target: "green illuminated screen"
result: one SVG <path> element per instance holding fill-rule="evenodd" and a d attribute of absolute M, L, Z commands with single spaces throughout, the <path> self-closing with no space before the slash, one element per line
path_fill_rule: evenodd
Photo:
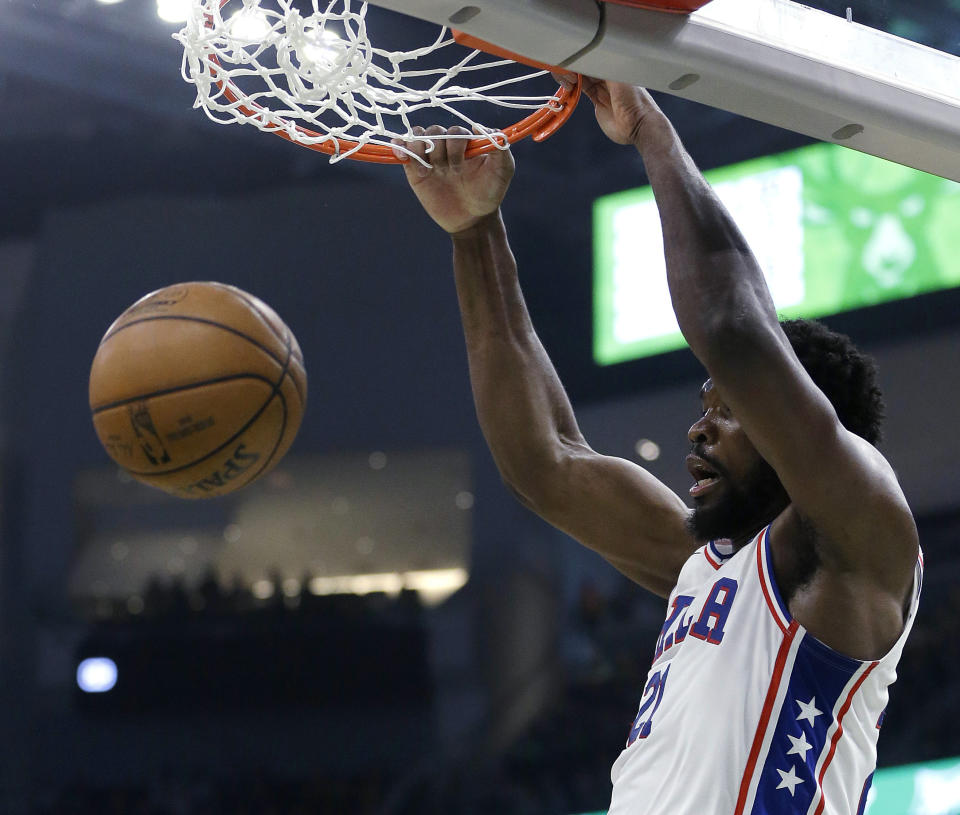
<path fill-rule="evenodd" d="M 747 238 L 760 263 L 781 317 L 817 317 L 960 285 L 960 184 L 834 145 L 817 144 L 774 156 L 759 158 L 704 173 Z M 651 189 L 646 187 L 604 196 L 594 203 L 594 356 L 597 363 L 607 365 L 684 347 L 668 294 L 659 219 Z"/>
<path fill-rule="evenodd" d="M 938 761 L 877 770 L 875 774 L 864 815 L 960 815 L 960 757 Z M 604 811 L 586 815 L 605 815 Z"/>

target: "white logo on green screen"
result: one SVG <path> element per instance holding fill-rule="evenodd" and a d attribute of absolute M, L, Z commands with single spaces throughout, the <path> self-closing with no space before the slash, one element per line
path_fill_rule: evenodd
<path fill-rule="evenodd" d="M 864 815 L 960 815 L 960 759 L 953 758 L 926 763 L 887 768 L 877 771 L 868 798 Z"/>
<path fill-rule="evenodd" d="M 927 769 L 919 770 L 914 779 L 914 799 L 911 805 L 910 815 L 957 815 L 960 811 L 960 766 L 951 769 L 939 770 Z"/>
<path fill-rule="evenodd" d="M 833 145 L 821 144 L 708 172 L 706 176 L 744 233 L 765 272 L 777 308 L 783 317 L 816 317 L 960 285 L 960 184 Z M 595 358 L 603 365 L 683 347 L 667 290 L 659 220 L 649 187 L 599 198 L 594 211 L 595 237 Z"/>
<path fill-rule="evenodd" d="M 950 758 L 922 764 L 905 765 L 877 770 L 873 778 L 864 815 L 960 815 L 960 758 Z M 583 815 L 606 815 L 604 810 Z"/>

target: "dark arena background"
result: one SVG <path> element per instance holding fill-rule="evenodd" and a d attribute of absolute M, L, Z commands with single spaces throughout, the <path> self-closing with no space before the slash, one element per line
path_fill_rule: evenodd
<path fill-rule="evenodd" d="M 180 48 L 154 0 L 0 0 L 0 506 L 0 813 L 7 815 L 573 815 L 606 810 L 610 771 L 634 717 L 665 606 L 522 507 L 503 486 L 476 425 L 446 239 L 422 213 L 398 168 L 327 159 L 246 127 L 217 127 L 192 107 L 194 90 L 179 78 Z M 147 291 L 190 280 L 218 280 L 252 292 L 276 309 L 300 340 L 310 381 L 303 426 L 289 454 L 268 477 L 225 498 L 182 502 L 133 482 L 109 462 L 94 433 L 87 403 L 87 378 L 100 338 L 115 316 Z M 824 316 L 825 323 L 851 334 L 878 362 L 888 407 L 884 444 L 917 518 L 928 569 L 923 599 L 884 721 L 874 815 L 960 814 L 960 434 L 957 427 L 960 251 L 944 266 L 942 286 Z M 647 182 L 637 154 L 605 141 L 586 102 L 565 127 L 544 144 L 521 143 L 505 213 L 533 321 L 571 396 L 585 436 L 597 450 L 637 461 L 683 495 L 689 484 L 683 461 L 703 372 L 686 349 L 598 364 L 594 354 L 594 200 Z M 701 168 L 710 170 L 807 147 L 806 137 L 668 96 L 657 96 Z M 952 0 L 855 4 L 858 20 L 955 54 L 960 44 L 960 10 Z M 811 5 L 842 16 L 848 4 L 822 0 Z M 850 204 L 865 225 L 868 197 Z M 912 197 L 896 218 L 919 212 Z"/>

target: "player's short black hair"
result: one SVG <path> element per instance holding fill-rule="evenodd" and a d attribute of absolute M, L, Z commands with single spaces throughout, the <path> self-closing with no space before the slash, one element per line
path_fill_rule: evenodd
<path fill-rule="evenodd" d="M 874 360 L 858 350 L 850 338 L 815 320 L 797 319 L 780 321 L 781 326 L 799 360 L 815 383 L 829 399 L 844 427 L 875 445 L 882 439 L 881 427 L 885 410 L 882 393 L 876 382 L 877 370 Z"/>

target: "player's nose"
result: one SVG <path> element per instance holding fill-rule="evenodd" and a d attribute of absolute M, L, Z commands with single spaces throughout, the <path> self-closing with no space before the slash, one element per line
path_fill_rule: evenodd
<path fill-rule="evenodd" d="M 704 416 L 699 419 L 689 428 L 687 436 L 691 444 L 700 444 L 711 443 L 716 440 L 716 430 L 712 422 L 708 416 Z"/>

